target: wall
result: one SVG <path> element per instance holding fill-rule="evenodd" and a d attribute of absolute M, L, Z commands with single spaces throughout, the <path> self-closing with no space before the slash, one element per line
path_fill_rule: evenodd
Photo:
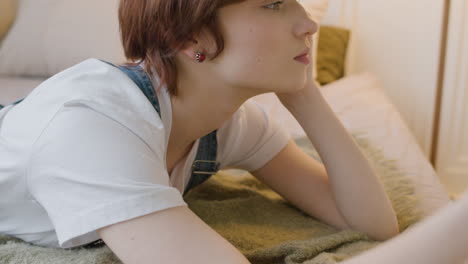
<path fill-rule="evenodd" d="M 437 86 L 439 61 L 443 20 L 444 0 L 331 0 L 329 10 L 322 24 L 342 26 L 351 29 L 351 37 L 346 68 L 346 75 L 364 71 L 370 71 L 376 74 L 382 81 L 382 85 L 390 99 L 398 108 L 428 159 L 431 153 L 433 124 Z"/>
<path fill-rule="evenodd" d="M 468 76 L 468 1 L 464 0 L 451 0 L 447 44 L 447 53 L 445 63 L 445 75 L 441 97 L 440 127 L 438 139 L 436 161 L 436 169 L 441 181 L 450 192 L 461 193 L 468 188 Z"/>

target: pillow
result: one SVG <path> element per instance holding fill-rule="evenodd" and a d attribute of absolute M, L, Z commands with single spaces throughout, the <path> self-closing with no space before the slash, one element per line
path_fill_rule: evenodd
<path fill-rule="evenodd" d="M 49 77 L 90 57 L 97 57 L 118 64 L 126 61 L 121 43 L 117 16 L 119 0 L 94 1 L 90 0 L 69 1 L 53 0 L 20 0 L 16 20 L 0 47 L 0 75 L 45 77 Z"/>
<path fill-rule="evenodd" d="M 11 75 L 43 77 L 49 77 L 90 57 L 97 57 L 116 64 L 122 63 L 126 61 L 120 38 L 118 20 L 118 0 L 96 1 L 89 0 L 71 1 L 45 0 L 20 0 L 17 20 L 0 49 L 0 75 Z M 299 0 L 315 22 L 319 23 L 326 12 L 329 0 Z M 313 38 L 313 54 L 316 54 L 318 46 L 318 31 Z M 313 56 L 314 76 L 314 81 L 317 75 L 316 56 Z"/>
<path fill-rule="evenodd" d="M 328 26 L 322 25 L 319 36 L 317 56 L 317 80 L 322 86 L 341 78 L 345 76 L 345 61 L 347 48 L 350 36 L 350 32 L 348 29 L 332 26 Z"/>
<path fill-rule="evenodd" d="M 15 19 L 16 13 L 16 6 L 17 4 L 15 0 L 1 0 L 0 3 L 0 44 L 3 38 L 7 33 Z"/>
<path fill-rule="evenodd" d="M 321 28 L 320 23 L 322 19 L 325 15 L 328 9 L 329 4 L 329 0 L 299 0 L 299 2 L 309 14 L 310 18 L 319 25 L 317 32 L 313 35 L 312 42 L 313 40 L 312 47 L 312 61 L 313 71 L 312 76 L 315 83 L 320 88 L 320 84 L 317 80 L 318 75 L 317 66 L 318 61 L 317 60 L 319 36 Z"/>

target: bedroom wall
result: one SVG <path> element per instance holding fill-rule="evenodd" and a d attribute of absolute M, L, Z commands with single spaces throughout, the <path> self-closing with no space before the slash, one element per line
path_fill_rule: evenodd
<path fill-rule="evenodd" d="M 468 189 L 468 77 L 468 1 L 464 0 L 451 0 L 449 16 L 449 22 L 447 44 L 447 53 L 445 63 L 445 74 L 441 98 L 440 122 L 436 156 L 436 169 L 442 183 L 451 191 L 459 194 Z"/>
<path fill-rule="evenodd" d="M 415 137 L 425 155 L 429 159 L 431 154 L 436 92 L 437 88 L 438 72 L 442 30 L 444 0 L 342 0 L 330 0 L 329 11 L 320 24 L 341 26 L 351 30 L 351 37 L 348 49 L 346 69 L 346 75 L 366 71 L 371 71 L 379 77 L 386 93 L 399 110 Z"/>

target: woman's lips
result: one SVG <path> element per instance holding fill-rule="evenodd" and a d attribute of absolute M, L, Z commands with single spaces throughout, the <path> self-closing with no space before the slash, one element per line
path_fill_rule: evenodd
<path fill-rule="evenodd" d="M 309 54 L 308 53 L 301 56 L 294 58 L 296 60 L 307 65 L 310 63 Z"/>

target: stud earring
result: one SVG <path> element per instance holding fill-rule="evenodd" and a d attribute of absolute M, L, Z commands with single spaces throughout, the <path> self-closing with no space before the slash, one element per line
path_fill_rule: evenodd
<path fill-rule="evenodd" d="M 196 60 L 201 63 L 202 62 L 205 60 L 205 56 L 203 52 L 197 52 L 196 55 Z"/>

